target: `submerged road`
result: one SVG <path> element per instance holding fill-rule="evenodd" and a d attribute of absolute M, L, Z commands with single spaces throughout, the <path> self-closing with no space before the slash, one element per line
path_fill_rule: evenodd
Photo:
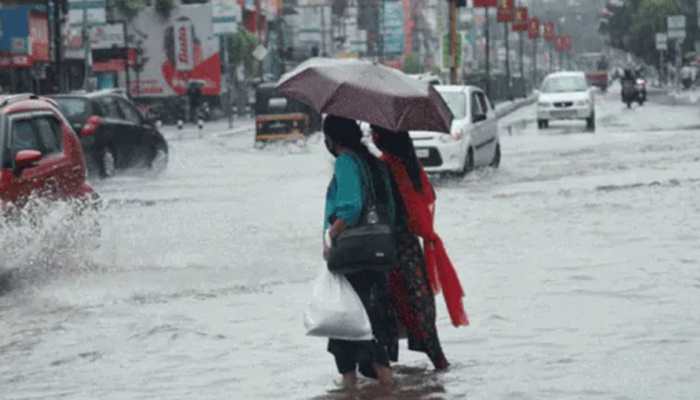
<path fill-rule="evenodd" d="M 27 226 L 1 233 L 0 250 L 6 256 L 0 298 L 0 399 L 341 399 L 343 395 L 332 392 L 335 369 L 322 339 L 305 337 L 301 317 L 313 277 L 322 266 L 320 240 L 323 199 L 332 164 L 318 136 L 305 147 L 290 145 L 254 150 L 252 132 L 244 126 L 229 133 L 214 123 L 203 132 L 165 130 L 172 150 L 168 172 L 157 178 L 125 176 L 95 184 L 106 202 L 98 248 L 63 226 L 59 215 L 27 234 Z M 582 122 L 554 124 L 547 130 L 536 129 L 534 105 L 521 109 L 501 120 L 502 168 L 479 170 L 462 179 L 438 179 L 437 227 L 462 278 L 472 327 L 452 329 L 442 300 L 438 304 L 439 328 L 451 369 L 442 375 L 431 372 L 426 356 L 401 349 L 394 399 L 696 399 L 700 397 L 700 315 L 694 307 L 700 299 L 700 114 L 696 107 L 667 105 L 654 101 L 627 111 L 615 93 L 598 96 L 598 132 L 586 133 Z M 376 387 L 365 385 L 361 392 L 370 399 Z"/>

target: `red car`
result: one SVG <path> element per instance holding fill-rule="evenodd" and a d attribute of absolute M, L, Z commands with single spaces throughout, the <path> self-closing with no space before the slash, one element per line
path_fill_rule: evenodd
<path fill-rule="evenodd" d="M 0 210 L 10 205 L 22 205 L 30 195 L 34 194 L 54 200 L 83 199 L 93 204 L 98 196 L 86 182 L 86 167 L 80 141 L 68 122 L 62 115 L 52 100 L 30 95 L 13 95 L 0 97 Z"/>

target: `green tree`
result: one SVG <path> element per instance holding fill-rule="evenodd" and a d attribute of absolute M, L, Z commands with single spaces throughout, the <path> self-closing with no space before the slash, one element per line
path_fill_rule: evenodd
<path fill-rule="evenodd" d="M 424 72 L 424 68 L 418 56 L 414 54 L 410 54 L 404 59 L 403 69 L 405 73 L 410 74 L 418 74 Z"/>
<path fill-rule="evenodd" d="M 146 7 L 146 0 L 111 0 L 111 4 L 108 4 L 108 6 L 112 6 L 116 8 L 122 15 L 128 19 L 132 19 L 141 11 Z"/>
<path fill-rule="evenodd" d="M 232 83 L 235 90 L 237 107 L 240 113 L 244 109 L 247 101 L 248 80 L 240 81 L 238 75 L 238 69 L 243 68 L 243 74 L 246 78 L 252 76 L 255 66 L 256 60 L 253 55 L 254 50 L 257 45 L 257 37 L 244 29 L 242 29 L 237 32 L 227 37 L 227 48 L 230 74 L 229 78 Z"/>

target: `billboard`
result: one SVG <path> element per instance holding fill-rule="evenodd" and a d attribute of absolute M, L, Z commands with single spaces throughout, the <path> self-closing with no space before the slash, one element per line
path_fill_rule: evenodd
<path fill-rule="evenodd" d="M 384 46 L 383 50 L 385 55 L 392 55 L 397 56 L 403 54 L 404 48 L 404 7 L 402 2 L 397 0 L 398 1 L 384 1 L 384 22 L 383 26 L 384 30 L 383 40 Z"/>
<path fill-rule="evenodd" d="M 182 95 L 186 93 L 188 81 L 199 81 L 203 83 L 203 95 L 216 96 L 221 93 L 221 73 L 218 36 L 214 34 L 211 19 L 211 4 L 197 4 L 195 5 L 182 5 L 174 9 L 169 18 L 164 19 L 152 8 L 144 10 L 128 23 L 129 48 L 143 48 L 143 70 L 139 73 L 138 86 L 138 94 L 144 96 L 160 97 Z M 131 92 L 136 94 L 137 80 L 133 79 Z"/>

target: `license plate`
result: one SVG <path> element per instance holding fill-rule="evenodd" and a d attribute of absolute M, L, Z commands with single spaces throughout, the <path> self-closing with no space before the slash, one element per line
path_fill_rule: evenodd
<path fill-rule="evenodd" d="M 428 158 L 430 153 L 428 149 L 416 149 L 416 154 L 418 158 Z"/>
<path fill-rule="evenodd" d="M 565 111 L 553 111 L 552 114 L 553 116 L 558 117 L 566 118 L 570 117 L 574 117 L 577 115 L 576 111 L 571 111 L 567 110 Z"/>

